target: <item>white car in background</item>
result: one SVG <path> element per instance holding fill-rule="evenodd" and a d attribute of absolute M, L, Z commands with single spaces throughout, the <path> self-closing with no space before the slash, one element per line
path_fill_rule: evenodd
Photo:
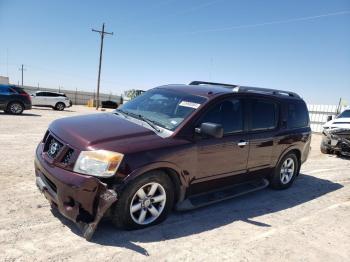
<path fill-rule="evenodd" d="M 65 94 L 61 93 L 52 92 L 44 91 L 37 91 L 37 92 L 31 95 L 31 99 L 32 103 L 33 106 L 46 107 L 51 107 L 52 109 L 61 111 L 73 105 L 71 101 Z"/>
<path fill-rule="evenodd" d="M 345 110 L 333 119 L 330 119 L 333 117 L 329 116 L 328 122 L 323 125 L 324 130 L 330 129 L 341 128 L 349 128 L 350 130 L 350 108 L 346 108 Z"/>
<path fill-rule="evenodd" d="M 326 154 L 330 154 L 334 153 L 342 155 L 350 156 L 350 152 L 349 144 L 350 138 L 348 134 L 350 133 L 350 108 L 346 108 L 344 111 L 333 119 L 332 120 L 332 116 L 327 117 L 329 121 L 323 125 L 322 139 L 320 148 L 322 153 Z"/>

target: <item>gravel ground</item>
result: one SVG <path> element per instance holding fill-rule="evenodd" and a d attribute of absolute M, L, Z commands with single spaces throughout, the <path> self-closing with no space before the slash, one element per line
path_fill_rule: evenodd
<path fill-rule="evenodd" d="M 96 112 L 92 109 L 77 106 L 63 112 L 59 112 L 48 109 L 34 109 L 21 116 L 13 116 L 0 113 L 0 226 L 0 261 L 48 261 L 77 260 L 82 261 L 111 260 L 115 261 L 154 260 L 192 260 L 196 261 L 211 260 L 250 261 L 350 261 L 350 160 L 319 153 L 320 136 L 314 134 L 310 159 L 303 165 L 300 177 L 295 182 L 293 187 L 285 191 L 263 190 L 207 207 L 188 212 L 175 212 L 161 225 L 138 231 L 125 231 L 117 230 L 107 221 L 102 221 L 91 243 L 87 242 L 72 223 L 51 211 L 47 201 L 39 192 L 35 186 L 33 162 L 35 148 L 51 121 L 57 118 Z"/>

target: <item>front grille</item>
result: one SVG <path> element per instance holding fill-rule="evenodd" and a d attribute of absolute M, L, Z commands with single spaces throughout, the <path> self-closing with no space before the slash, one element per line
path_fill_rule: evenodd
<path fill-rule="evenodd" d="M 63 146 L 63 144 L 58 141 L 51 135 L 49 135 L 45 141 L 44 152 L 47 152 L 48 156 L 52 158 L 55 158 L 61 150 Z"/>
<path fill-rule="evenodd" d="M 68 150 L 65 155 L 62 161 L 63 164 L 67 165 L 69 164 L 74 152 L 74 150 L 72 149 L 68 149 Z"/>

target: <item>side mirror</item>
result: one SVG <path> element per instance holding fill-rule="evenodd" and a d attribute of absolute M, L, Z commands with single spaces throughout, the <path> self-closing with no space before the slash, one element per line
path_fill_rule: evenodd
<path fill-rule="evenodd" d="M 331 115 L 330 114 L 327 118 L 327 122 L 333 120 L 333 116 Z"/>
<path fill-rule="evenodd" d="M 220 124 L 218 124 L 206 122 L 207 123 L 202 123 L 200 127 L 195 129 L 195 131 L 196 133 L 206 135 L 217 138 L 222 138 L 223 136 L 224 131 L 222 125 Z"/>

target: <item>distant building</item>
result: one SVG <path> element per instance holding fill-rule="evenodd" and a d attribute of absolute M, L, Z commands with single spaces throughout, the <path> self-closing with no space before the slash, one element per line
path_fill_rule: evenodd
<path fill-rule="evenodd" d="M 0 76 L 0 84 L 9 84 L 9 77 Z"/>

